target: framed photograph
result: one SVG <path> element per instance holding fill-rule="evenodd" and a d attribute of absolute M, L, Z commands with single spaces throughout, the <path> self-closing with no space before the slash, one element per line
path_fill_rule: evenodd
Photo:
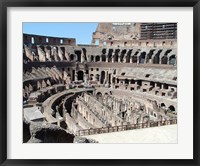
<path fill-rule="evenodd" d="M 199 17 L 200 6 L 198 0 L 193 1 L 185 0 L 178 1 L 166 0 L 101 1 L 97 0 L 93 1 L 88 0 L 80 1 L 59 0 L 35 1 L 37 0 L 23 1 L 10 0 L 1 2 L 1 30 L 0 43 L 1 57 L 0 61 L 1 85 L 0 102 L 1 107 L 0 116 L 0 130 L 1 140 L 0 161 L 1 165 L 108 165 L 112 164 L 119 165 L 199 165 L 199 106 L 198 102 L 199 68 Z"/>

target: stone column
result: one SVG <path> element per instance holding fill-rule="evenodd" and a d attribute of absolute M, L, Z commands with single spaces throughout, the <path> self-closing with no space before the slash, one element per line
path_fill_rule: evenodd
<path fill-rule="evenodd" d="M 162 57 L 160 57 L 159 62 L 160 65 L 162 62 Z"/>
<path fill-rule="evenodd" d="M 125 54 L 123 59 L 123 63 L 126 63 L 127 55 L 128 54 Z"/>
<path fill-rule="evenodd" d="M 106 62 L 108 62 L 108 55 L 104 55 L 106 56 Z"/>
<path fill-rule="evenodd" d="M 75 70 L 75 81 L 78 81 L 78 71 Z"/>
<path fill-rule="evenodd" d="M 129 63 L 133 63 L 132 59 L 133 57 L 131 54 Z"/>
<path fill-rule="evenodd" d="M 119 63 L 120 62 L 121 63 L 120 59 L 121 57 L 118 52 L 118 57 L 117 62 Z"/>
<path fill-rule="evenodd" d="M 144 64 L 146 64 L 147 59 L 147 55 L 145 55 Z"/>
<path fill-rule="evenodd" d="M 139 64 L 139 56 L 137 56 L 137 64 Z"/>
<path fill-rule="evenodd" d="M 115 55 L 113 53 L 111 59 L 112 63 L 114 63 Z"/>
<path fill-rule="evenodd" d="M 85 71 L 84 74 L 84 83 L 87 83 L 88 77 L 88 73 L 87 75 Z"/>

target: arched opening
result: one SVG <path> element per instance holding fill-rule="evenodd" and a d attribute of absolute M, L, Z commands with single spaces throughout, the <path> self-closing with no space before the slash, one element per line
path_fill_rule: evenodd
<path fill-rule="evenodd" d="M 108 56 L 108 62 L 111 62 L 112 60 L 113 49 L 109 49 Z"/>
<path fill-rule="evenodd" d="M 131 84 L 135 84 L 135 80 L 131 79 L 130 82 Z"/>
<path fill-rule="evenodd" d="M 161 107 L 165 107 L 167 106 L 163 103 L 161 103 Z"/>
<path fill-rule="evenodd" d="M 161 60 L 161 64 L 167 64 L 168 59 L 166 55 L 162 57 Z"/>
<path fill-rule="evenodd" d="M 175 112 L 175 107 L 172 105 L 169 106 L 169 111 L 171 112 Z"/>
<path fill-rule="evenodd" d="M 126 63 L 130 63 L 130 59 L 132 51 L 133 50 L 129 50 L 126 57 Z"/>
<path fill-rule="evenodd" d="M 82 72 L 84 71 L 78 71 L 78 80 L 83 80 L 84 73 Z"/>
<path fill-rule="evenodd" d="M 105 79 L 105 71 L 101 71 L 101 78 L 100 83 L 103 84 Z"/>
<path fill-rule="evenodd" d="M 124 120 L 126 112 L 124 110 L 122 113 L 122 117 Z"/>
<path fill-rule="evenodd" d="M 65 55 L 65 47 L 60 47 L 61 50 L 63 55 L 64 55 L 63 58 L 64 60 L 68 60 L 67 59 Z"/>
<path fill-rule="evenodd" d="M 124 57 L 126 52 L 126 50 L 123 50 L 121 53 L 120 58 L 120 62 L 123 62 Z"/>
<path fill-rule="evenodd" d="M 137 63 L 137 56 L 132 56 L 132 63 Z"/>
<path fill-rule="evenodd" d="M 76 55 L 72 54 L 70 56 L 70 61 L 74 61 L 75 60 L 75 56 Z"/>
<path fill-rule="evenodd" d="M 99 45 L 99 40 L 95 40 L 95 45 Z"/>
<path fill-rule="evenodd" d="M 176 64 L 176 59 L 175 55 L 173 55 L 169 57 L 169 64 L 172 65 Z"/>
<path fill-rule="evenodd" d="M 145 58 L 146 52 L 142 52 L 139 58 L 139 63 L 144 64 L 145 60 Z"/>
<path fill-rule="evenodd" d="M 159 50 L 156 54 L 153 59 L 153 63 L 155 64 L 159 64 L 160 58 L 160 54 L 162 51 L 163 50 Z"/>
<path fill-rule="evenodd" d="M 102 62 L 106 62 L 106 55 L 103 54 L 102 57 Z"/>
<path fill-rule="evenodd" d="M 125 79 L 125 84 L 129 85 L 127 84 L 129 84 L 129 80 L 127 79 Z"/>
<path fill-rule="evenodd" d="M 120 49 L 116 49 L 115 52 L 114 58 L 114 62 L 118 62 L 119 54 Z"/>
<path fill-rule="evenodd" d="M 112 83 L 115 83 L 115 77 L 112 78 Z"/>
<path fill-rule="evenodd" d="M 160 105 L 162 109 L 165 109 L 166 107 L 167 106 L 163 103 L 160 104 L 162 105 Z"/>
<path fill-rule="evenodd" d="M 100 60 L 100 56 L 96 56 L 95 58 L 97 59 L 94 61 L 99 62 Z"/>
<path fill-rule="evenodd" d="M 75 51 L 75 53 L 77 56 L 77 61 L 80 62 L 81 62 L 81 51 Z"/>
<path fill-rule="evenodd" d="M 93 76 L 95 75 L 91 74 L 90 75 L 90 80 L 93 80 Z"/>
<path fill-rule="evenodd" d="M 146 62 L 147 63 L 151 62 L 153 53 L 154 53 L 155 49 L 151 50 L 150 51 L 147 55 Z"/>
<path fill-rule="evenodd" d="M 96 95 L 97 100 L 102 101 L 102 93 L 100 92 L 99 91 Z"/>
<path fill-rule="evenodd" d="M 108 82 L 110 85 L 111 81 L 111 74 L 106 73 L 108 74 Z"/>
<path fill-rule="evenodd" d="M 95 56 L 91 55 L 91 62 L 94 62 L 94 57 Z"/>

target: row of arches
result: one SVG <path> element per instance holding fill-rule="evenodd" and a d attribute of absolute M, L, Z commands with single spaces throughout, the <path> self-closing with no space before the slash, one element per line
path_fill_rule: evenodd
<path fill-rule="evenodd" d="M 106 62 L 106 58 L 107 60 L 107 62 L 117 62 L 134 63 L 138 63 L 142 64 L 146 63 L 161 64 L 168 64 L 172 65 L 176 64 L 176 54 L 172 55 L 169 57 L 166 55 L 165 55 L 161 57 L 160 56 L 159 54 L 156 54 L 153 58 L 151 54 L 148 54 L 148 55 L 144 52 L 142 52 L 140 56 L 135 55 L 133 56 L 126 56 L 125 58 L 120 56 L 116 55 L 113 57 L 108 55 L 108 58 L 106 55 L 102 55 L 101 58 L 99 55 L 95 56 L 91 55 L 91 62 Z M 101 59 L 102 57 L 102 61 Z"/>
<path fill-rule="evenodd" d="M 160 107 L 163 109 L 171 112 L 175 112 L 176 110 L 174 106 L 172 105 L 171 104 L 168 108 L 166 104 L 162 103 L 161 102 Z"/>

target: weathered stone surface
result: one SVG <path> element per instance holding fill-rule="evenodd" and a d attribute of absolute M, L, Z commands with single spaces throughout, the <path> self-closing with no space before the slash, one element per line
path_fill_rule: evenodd
<path fill-rule="evenodd" d="M 72 143 L 74 138 L 74 135 L 71 133 L 67 131 L 56 125 L 45 123 L 47 122 L 30 122 L 30 133 L 28 133 L 28 130 L 25 130 L 24 137 L 26 138 L 26 142 L 31 143 L 67 143 Z M 31 137 L 28 141 L 29 136 L 28 138 L 29 134 Z"/>

